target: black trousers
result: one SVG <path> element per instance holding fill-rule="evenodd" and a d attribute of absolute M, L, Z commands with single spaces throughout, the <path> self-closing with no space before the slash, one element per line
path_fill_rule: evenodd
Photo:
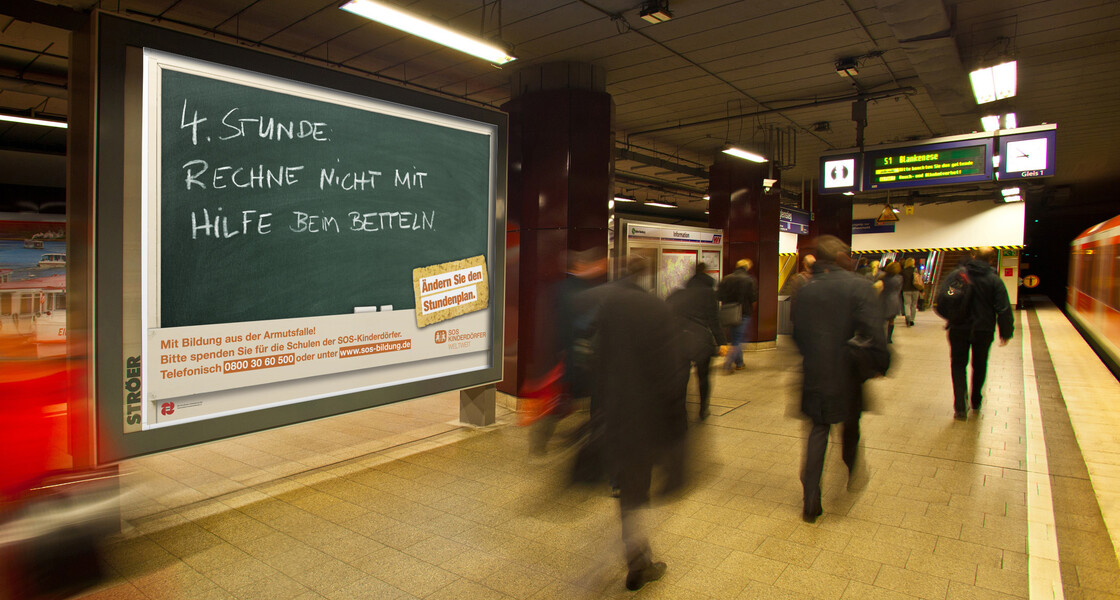
<path fill-rule="evenodd" d="M 949 328 L 949 337 L 951 356 L 951 367 L 954 395 L 954 409 L 958 412 L 967 411 L 966 399 L 970 399 L 972 408 L 979 409 L 982 401 L 982 390 L 986 376 L 988 356 L 994 337 L 994 330 L 974 330 L 963 328 Z M 967 367 L 969 363 L 971 353 L 972 376 L 971 397 L 968 392 Z"/>
<path fill-rule="evenodd" d="M 809 434 L 804 467 L 802 473 L 804 511 L 810 513 L 819 513 L 821 509 L 821 493 L 820 482 L 823 470 L 831 424 L 813 423 Z M 860 411 L 853 411 L 848 419 L 843 422 L 842 439 L 842 457 L 851 474 L 855 470 L 860 433 L 859 420 Z"/>
<path fill-rule="evenodd" d="M 701 412 L 708 410 L 709 406 L 711 389 L 710 382 L 710 376 L 711 354 L 702 358 L 695 360 L 696 375 L 698 380 L 700 400 L 700 408 Z"/>

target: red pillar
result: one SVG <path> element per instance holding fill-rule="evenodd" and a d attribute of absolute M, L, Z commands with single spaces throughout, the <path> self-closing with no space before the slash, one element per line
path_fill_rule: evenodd
<path fill-rule="evenodd" d="M 815 248 L 815 241 L 818 236 L 825 235 L 833 235 L 850 246 L 852 241 L 852 204 L 851 197 L 840 194 L 817 194 L 815 180 L 809 190 L 809 200 L 807 208 L 811 213 L 812 217 L 810 222 L 809 235 L 800 237 L 798 246 L 800 256 L 800 248 Z"/>
<path fill-rule="evenodd" d="M 720 154 L 709 171 L 709 226 L 724 230 L 723 273 L 730 273 L 739 259 L 748 258 L 754 263 L 751 273 L 759 283 L 759 297 L 758 306 L 745 341 L 759 347 L 773 346 L 776 341 L 777 327 L 778 262 L 780 197 L 778 193 L 766 194 L 763 189 L 763 179 L 770 177 L 769 164 L 759 164 Z"/>
<path fill-rule="evenodd" d="M 533 66 L 514 75 L 513 82 L 515 98 L 501 108 L 510 114 L 507 231 L 507 263 L 504 378 L 497 389 L 520 397 L 531 391 L 561 360 L 555 340 L 554 300 L 556 285 L 565 277 L 568 252 L 599 248 L 605 257 L 613 167 L 612 99 L 606 92 L 602 71 L 576 62 Z"/>

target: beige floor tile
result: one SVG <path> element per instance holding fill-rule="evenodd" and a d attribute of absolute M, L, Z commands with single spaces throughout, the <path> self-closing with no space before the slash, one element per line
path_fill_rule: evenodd
<path fill-rule="evenodd" d="M 883 565 L 879 572 L 874 585 L 900 592 L 909 593 L 926 600 L 941 600 L 946 598 L 949 585 L 949 579 L 930 575 L 906 569 L 902 569 L 889 565 Z"/>

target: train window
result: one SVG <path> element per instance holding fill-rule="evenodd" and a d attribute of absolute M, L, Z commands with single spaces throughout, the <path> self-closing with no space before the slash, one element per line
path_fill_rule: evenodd
<path fill-rule="evenodd" d="M 1115 252 L 1116 246 L 1110 247 L 1111 261 L 1111 271 L 1109 274 L 1109 278 L 1105 283 L 1109 294 L 1108 303 L 1112 308 L 1120 310 L 1120 255 Z"/>
<path fill-rule="evenodd" d="M 1080 289 L 1089 296 L 1096 298 L 1098 297 L 1095 273 L 1096 273 L 1096 262 L 1097 254 L 1093 251 L 1089 251 L 1081 256 L 1081 263 L 1078 276 L 1078 284 Z"/>

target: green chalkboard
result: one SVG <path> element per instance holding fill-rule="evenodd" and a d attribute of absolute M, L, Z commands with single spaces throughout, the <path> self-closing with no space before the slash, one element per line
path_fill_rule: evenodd
<path fill-rule="evenodd" d="M 373 102 L 307 85 L 237 80 L 163 68 L 160 83 L 159 201 L 160 327 L 171 327 L 353 313 L 355 308 L 390 305 L 396 310 L 414 308 L 412 269 L 487 254 L 490 219 L 491 137 L 479 124 Z"/>

